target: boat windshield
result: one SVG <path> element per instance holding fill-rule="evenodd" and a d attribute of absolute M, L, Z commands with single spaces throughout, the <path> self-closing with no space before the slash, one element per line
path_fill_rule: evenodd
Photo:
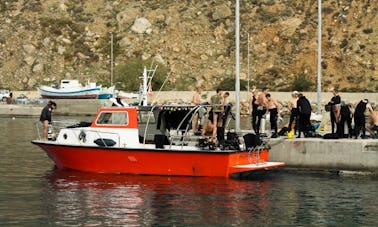
<path fill-rule="evenodd" d="M 126 112 L 103 112 L 97 119 L 96 123 L 100 125 L 102 124 L 109 125 L 127 125 L 129 120 L 128 119 L 128 113 Z"/>

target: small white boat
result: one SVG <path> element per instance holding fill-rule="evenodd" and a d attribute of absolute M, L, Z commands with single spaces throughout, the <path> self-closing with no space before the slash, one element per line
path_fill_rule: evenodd
<path fill-rule="evenodd" d="M 80 84 L 78 80 L 62 80 L 59 86 L 41 86 L 37 88 L 42 98 L 57 99 L 96 99 L 99 95 L 101 91 L 101 86 L 96 86 L 96 83 L 88 83 L 84 86 Z"/>
<path fill-rule="evenodd" d="M 115 86 L 110 86 L 112 87 L 103 87 L 101 90 L 100 95 L 99 93 L 98 99 L 109 99 L 114 97 Z"/>
<path fill-rule="evenodd" d="M 139 94 L 130 92 L 118 91 L 117 93 L 117 97 L 123 99 L 135 99 L 139 97 Z"/>

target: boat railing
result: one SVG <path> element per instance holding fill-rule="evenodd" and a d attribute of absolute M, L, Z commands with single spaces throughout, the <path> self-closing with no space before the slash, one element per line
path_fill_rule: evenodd
<path fill-rule="evenodd" d="M 255 146 L 249 149 L 248 156 L 248 160 L 251 164 L 255 164 L 257 165 L 261 164 L 261 165 L 265 163 L 264 161 L 261 161 L 260 156 L 261 152 L 266 149 L 269 148 L 269 137 L 265 136 L 266 135 L 261 135 L 260 137 L 261 141 L 261 144 Z"/>
<path fill-rule="evenodd" d="M 81 145 L 84 143 L 86 143 L 86 137 L 88 132 L 90 132 L 96 134 L 98 137 L 98 139 L 102 140 L 102 144 L 106 147 L 108 147 L 106 142 L 103 140 L 108 139 L 107 136 L 107 135 L 111 135 L 116 138 L 117 142 L 118 145 L 121 146 L 120 141 L 121 143 L 121 136 L 119 133 L 115 132 L 99 131 L 94 129 L 82 127 L 83 128 L 73 128 L 73 130 L 79 141 L 80 145 Z"/>
<path fill-rule="evenodd" d="M 110 135 L 117 140 L 119 145 L 120 145 L 121 137 L 119 133 L 113 132 L 106 132 L 102 131 L 94 130 L 88 127 L 72 127 L 80 122 L 69 120 L 64 120 L 62 121 L 54 121 L 53 120 L 51 124 L 49 124 L 48 133 L 47 138 L 48 136 L 48 140 L 55 141 L 58 136 L 60 131 L 65 128 L 70 128 L 73 132 L 76 138 L 78 138 L 80 145 L 86 143 L 86 137 L 88 132 L 94 133 L 99 137 L 97 138 L 101 139 L 105 147 L 107 146 L 104 140 L 106 137 L 106 135 Z M 35 124 L 36 127 L 37 137 L 41 141 L 43 137 L 43 126 L 41 122 L 37 121 Z"/>
<path fill-rule="evenodd" d="M 54 140 L 58 135 L 61 129 L 66 128 L 71 125 L 73 125 L 79 123 L 78 121 L 74 120 L 61 120 L 57 121 L 52 121 L 50 125 L 49 123 L 48 130 L 48 139 L 50 140 Z M 43 125 L 40 121 L 36 121 L 35 124 L 36 131 L 37 135 L 37 139 L 42 140 L 43 134 Z"/>
<path fill-rule="evenodd" d="M 206 109 L 206 114 L 202 117 L 207 118 L 212 108 L 221 107 L 226 107 L 231 105 L 229 104 L 213 104 L 203 103 L 205 104 L 195 105 L 189 104 L 185 105 L 181 104 L 159 105 L 150 106 L 147 110 L 149 113 L 146 120 L 144 122 L 145 128 L 142 134 L 143 139 L 141 142 L 145 144 L 147 140 L 149 133 L 151 121 L 158 121 L 158 111 L 164 110 L 173 111 L 177 110 L 178 111 L 183 110 L 187 111 L 183 116 L 177 123 L 176 127 L 169 130 L 161 130 L 161 134 L 163 134 L 168 137 L 170 147 L 173 145 L 179 145 L 184 146 L 195 139 L 198 142 L 200 135 L 195 135 L 193 131 L 191 134 L 192 127 L 192 123 L 194 119 L 194 116 L 204 109 Z M 230 121 L 226 120 L 223 128 L 227 128 Z M 228 116 L 232 116 L 232 113 L 229 111 L 226 113 L 229 120 Z M 150 118 L 155 115 L 154 119 Z M 139 111 L 143 111 L 141 108 Z"/>
<path fill-rule="evenodd" d="M 181 131 L 181 135 L 179 135 L 180 130 L 176 130 L 176 135 L 169 135 L 173 138 L 179 139 L 181 142 L 181 146 L 184 146 L 185 142 L 187 142 L 190 135 L 189 136 L 189 131 L 191 128 L 191 124 L 187 124 L 184 131 Z M 201 108 L 205 108 L 203 106 L 199 105 L 197 106 L 196 106 L 189 111 L 188 112 L 183 119 L 182 119 L 177 128 L 180 129 L 186 121 L 187 120 L 190 122 L 192 122 L 194 117 L 198 112 Z M 170 143 L 172 146 L 174 139 L 171 139 Z M 188 119 L 189 118 L 191 119 Z"/>
<path fill-rule="evenodd" d="M 174 134 L 170 134 L 170 145 L 172 145 L 172 143 L 176 141 L 180 141 L 180 145 L 183 146 L 187 144 L 191 139 L 193 135 L 189 133 L 192 128 L 190 123 L 193 121 L 195 115 L 200 113 L 199 112 L 200 110 L 204 108 L 206 109 L 206 113 L 211 112 L 207 110 L 210 109 L 210 110 L 215 107 L 222 107 L 224 108 L 230 104 L 199 104 L 201 105 L 196 105 L 191 108 L 183 118 L 177 127 L 177 130 L 173 130 Z M 226 125 L 223 126 L 227 129 L 229 122 L 230 121 L 226 121 Z M 190 122 L 184 127 L 182 126 L 187 122 Z M 198 136 L 195 136 L 196 139 L 198 139 Z M 179 129 L 184 128 L 183 130 Z M 203 116 L 204 117 L 208 115 Z"/>

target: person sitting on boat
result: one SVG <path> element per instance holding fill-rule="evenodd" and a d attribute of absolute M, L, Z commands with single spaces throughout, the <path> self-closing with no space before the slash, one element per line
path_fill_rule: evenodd
<path fill-rule="evenodd" d="M 214 112 L 210 111 L 209 116 L 206 123 L 204 124 L 202 129 L 201 132 L 201 136 L 208 137 L 208 142 L 216 143 L 217 142 L 217 138 L 213 136 L 213 133 L 216 128 L 216 126 L 213 122 L 213 113 Z"/>
<path fill-rule="evenodd" d="M 49 139 L 47 138 L 49 123 L 50 125 L 52 120 L 51 115 L 52 111 L 57 108 L 57 104 L 54 102 L 50 100 L 46 106 L 42 109 L 40 117 L 40 121 L 43 125 L 43 140 L 46 141 Z"/>

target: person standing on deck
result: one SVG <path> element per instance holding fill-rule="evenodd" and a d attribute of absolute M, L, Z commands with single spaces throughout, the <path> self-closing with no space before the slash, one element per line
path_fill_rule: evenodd
<path fill-rule="evenodd" d="M 252 118 L 251 120 L 252 128 L 256 134 L 257 130 L 257 121 L 256 123 L 257 118 L 257 114 L 258 110 L 257 111 L 258 104 L 257 106 L 256 101 L 258 97 L 258 91 L 257 89 L 253 89 L 252 92 L 252 96 L 249 102 L 249 114 L 250 114 Z"/>
<path fill-rule="evenodd" d="M 198 123 L 200 119 L 201 121 L 203 117 L 203 116 L 206 111 L 204 107 L 199 107 L 198 111 L 197 112 L 193 117 L 193 121 L 192 126 L 193 133 L 198 133 L 199 130 L 200 132 L 201 124 Z M 201 94 L 203 90 L 200 86 L 196 90 L 196 91 L 192 98 L 192 104 L 196 105 L 200 105 L 202 103 L 201 98 Z"/>
<path fill-rule="evenodd" d="M 47 133 L 48 135 L 48 127 L 51 122 L 52 122 L 52 118 L 51 115 L 53 110 L 57 108 L 57 106 L 55 102 L 51 101 L 49 101 L 47 105 L 42 109 L 40 117 L 40 121 L 43 125 L 43 140 L 46 141 L 48 140 Z"/>
<path fill-rule="evenodd" d="M 218 88 L 216 91 L 216 94 L 211 97 L 211 102 L 210 100 L 211 105 L 216 105 L 212 107 L 213 113 L 214 130 L 213 131 L 213 138 L 216 138 L 217 136 L 217 130 L 218 120 L 221 120 L 220 117 L 224 109 L 222 105 L 223 103 L 222 89 Z"/>

